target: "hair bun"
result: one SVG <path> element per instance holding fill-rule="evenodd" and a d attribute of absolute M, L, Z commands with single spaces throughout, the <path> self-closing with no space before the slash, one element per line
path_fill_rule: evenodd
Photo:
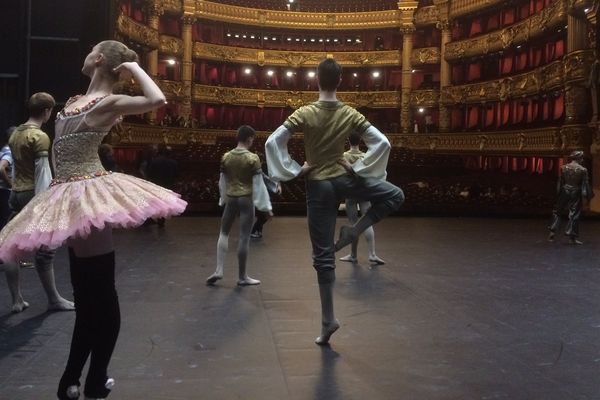
<path fill-rule="evenodd" d="M 121 53 L 121 62 L 136 62 L 139 60 L 138 56 L 136 52 L 124 46 L 124 47 Z"/>

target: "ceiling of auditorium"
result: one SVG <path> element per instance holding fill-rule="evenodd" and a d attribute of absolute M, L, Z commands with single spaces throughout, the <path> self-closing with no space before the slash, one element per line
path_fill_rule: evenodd
<path fill-rule="evenodd" d="M 246 7 L 264 9 L 299 11 L 302 12 L 350 12 L 373 11 L 396 9 L 398 6 L 398 0 L 325 0 L 251 0 L 212 0 L 220 3 L 231 4 Z"/>

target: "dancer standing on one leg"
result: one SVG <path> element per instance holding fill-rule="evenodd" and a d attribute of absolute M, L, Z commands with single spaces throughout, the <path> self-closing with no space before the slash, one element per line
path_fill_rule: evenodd
<path fill-rule="evenodd" d="M 578 240 L 579 232 L 579 221 L 581 214 L 583 200 L 589 201 L 593 196 L 593 192 L 590 186 L 588 176 L 587 169 L 582 166 L 584 154 L 583 151 L 573 151 L 568 158 L 569 163 L 561 167 L 559 180 L 557 184 L 558 199 L 555 207 L 553 211 L 551 223 L 549 227 L 550 232 L 548 238 L 549 241 L 554 241 L 555 233 L 558 229 L 560 224 L 560 215 L 566 208 L 568 211 L 568 221 L 565 233 L 569 238 L 569 243 L 579 245 L 584 244 Z"/>
<path fill-rule="evenodd" d="M 98 156 L 98 145 L 122 115 L 144 113 L 165 104 L 165 97 L 156 84 L 137 64 L 137 55 L 120 42 L 104 41 L 95 46 L 85 59 L 82 71 L 91 81 L 86 94 L 71 98 L 56 118 L 56 138 L 53 144 L 53 155 L 56 177 L 49 189 L 36 195 L 29 203 L 0 233 L 0 258 L 4 260 L 16 260 L 21 253 L 31 252 L 43 245 L 53 250 L 67 241 L 69 246 L 70 268 L 76 308 L 76 319 L 67 366 L 59 384 L 57 395 L 60 400 L 79 399 L 79 381 L 85 362 L 91 358 L 84 389 L 85 399 L 103 399 L 108 395 L 115 382 L 107 377 L 107 369 L 117 338 L 120 326 L 120 311 L 115 285 L 115 259 L 112 237 L 112 227 L 129 227 L 141 225 L 146 219 L 170 216 L 183 212 L 186 204 L 176 193 L 146 181 L 127 175 L 104 170 Z M 120 77 L 135 80 L 143 92 L 143 96 L 116 95 L 112 93 L 113 87 Z"/>
<path fill-rule="evenodd" d="M 233 222 L 239 213 L 240 219 L 240 233 L 238 245 L 239 280 L 237 284 L 241 286 L 260 284 L 260 281 L 248 276 L 246 267 L 250 236 L 254 219 L 254 207 L 270 215 L 272 209 L 267 190 L 262 177 L 261 161 L 257 155 L 249 151 L 252 146 L 256 134 L 252 127 L 245 125 L 238 129 L 238 142 L 236 148 L 224 154 L 221 163 L 221 171 L 219 183 L 219 188 L 221 196 L 220 205 L 225 204 L 217 247 L 217 266 L 215 271 L 207 280 L 207 284 L 212 285 L 223 277 L 224 264 L 228 248 L 229 235 Z"/>
<path fill-rule="evenodd" d="M 366 201 L 358 201 L 348 197 L 345 201 L 345 207 L 346 213 L 351 223 L 354 224 L 358 221 L 358 212 L 359 208 L 362 215 L 366 213 L 371 206 L 370 202 Z M 349 137 L 350 149 L 343 154 L 344 159 L 351 165 L 364 158 L 365 154 L 359 148 L 361 140 L 360 135 L 356 133 L 352 133 Z M 380 265 L 386 264 L 383 260 L 376 255 L 375 248 L 375 239 L 374 230 L 371 225 L 363 232 L 368 245 L 368 259 L 370 263 Z M 341 261 L 357 263 L 357 259 L 358 237 L 351 245 L 351 254 L 340 258 Z"/>
<path fill-rule="evenodd" d="M 260 239 L 263 235 L 263 228 L 266 223 L 270 218 L 272 212 L 265 212 L 258 210 L 255 223 L 254 224 L 251 231 L 251 238 Z M 263 180 L 269 194 L 276 194 L 281 195 L 282 191 L 282 188 L 280 183 L 272 180 L 263 170 L 262 174 Z"/>
<path fill-rule="evenodd" d="M 55 104 L 54 98 L 48 93 L 40 92 L 32 95 L 28 102 L 29 119 L 14 130 L 8 142 L 14 160 L 14 177 L 9 202 L 11 211 L 13 216 L 20 212 L 34 196 L 46 190 L 50 184 L 52 176 L 48 160 L 50 145 L 50 140 L 47 134 L 41 130 L 42 125 L 49 121 Z M 74 310 L 74 304 L 61 296 L 56 287 L 53 265 L 54 251 L 47 248 L 41 248 L 36 251 L 34 260 L 36 269 L 48 300 L 48 311 L 67 311 Z M 23 299 L 20 288 L 20 266 L 18 260 L 11 262 L 5 260 L 5 272 L 8 285 L 13 301 L 12 312 L 18 313 L 30 305 Z M 32 224 L 37 221 L 30 220 Z"/>
<path fill-rule="evenodd" d="M 316 344 L 326 344 L 340 325 L 334 315 L 333 288 L 335 277 L 335 252 L 351 243 L 365 230 L 398 208 L 405 199 L 401 190 L 385 180 L 390 144 L 386 137 L 368 122 L 362 114 L 337 100 L 336 92 L 341 80 L 341 66 L 331 58 L 321 62 L 318 68 L 319 100 L 295 111 L 266 141 L 266 154 L 269 171 L 273 179 L 287 181 L 306 174 L 306 188 L 308 223 L 313 252 L 313 263 L 317 273 L 322 311 L 322 333 L 316 340 Z M 340 238 L 334 246 L 335 227 L 338 205 L 341 200 L 348 197 L 371 202 L 372 206 L 353 226 L 344 226 L 340 231 Z M 364 158 L 351 165 L 343 159 L 345 141 L 354 130 L 358 132 L 368 148 Z M 289 156 L 287 143 L 295 131 L 303 132 L 307 160 L 302 167 Z"/>

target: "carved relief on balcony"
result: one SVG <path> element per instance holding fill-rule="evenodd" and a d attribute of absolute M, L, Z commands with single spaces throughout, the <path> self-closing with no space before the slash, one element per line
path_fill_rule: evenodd
<path fill-rule="evenodd" d="M 510 98 L 516 98 L 535 95 L 541 92 L 547 92 L 562 87 L 567 83 L 586 82 L 589 77 L 594 58 L 593 50 L 583 50 L 568 54 L 562 59 L 529 72 L 497 80 L 465 85 L 445 87 L 442 91 L 441 100 L 444 104 L 475 103 L 490 101 L 503 101 Z"/>
<path fill-rule="evenodd" d="M 159 38 L 158 31 L 150 28 L 133 20 L 122 13 L 120 13 L 116 22 L 116 31 L 121 35 L 145 46 L 152 48 L 158 48 L 159 42 Z"/>
<path fill-rule="evenodd" d="M 413 49 L 411 56 L 411 65 L 415 66 L 427 64 L 439 64 L 441 59 L 441 55 L 439 47 L 429 47 L 427 48 L 423 48 Z"/>
<path fill-rule="evenodd" d="M 532 39 L 543 35 L 548 28 L 552 28 L 565 23 L 567 14 L 566 0 L 556 0 L 554 3 L 540 12 L 522 21 L 501 30 L 496 31 L 470 39 L 448 43 L 446 46 L 445 60 L 450 61 L 454 61 L 463 58 L 487 54 L 491 52 L 495 52 L 520 44 L 524 43 Z"/>
<path fill-rule="evenodd" d="M 438 107 L 440 94 L 438 90 L 412 90 L 410 97 L 410 105 L 414 107 Z"/>
<path fill-rule="evenodd" d="M 540 154 L 563 155 L 571 151 L 584 149 L 589 146 L 590 138 L 589 130 L 583 125 L 575 125 L 560 127 L 552 127 L 530 130 L 510 131 L 487 133 L 452 133 L 432 135 L 428 134 L 406 134 L 388 135 L 392 146 L 407 148 L 414 151 L 435 151 L 441 153 L 474 154 L 508 154 L 515 155 Z"/>
<path fill-rule="evenodd" d="M 421 27 L 421 26 L 434 25 L 440 20 L 440 15 L 438 7 L 434 5 L 435 6 L 428 6 L 417 9 L 414 15 L 414 21 L 415 25 Z"/>
<path fill-rule="evenodd" d="M 159 38 L 160 41 L 159 50 L 162 53 L 179 56 L 183 56 L 184 46 L 183 42 L 181 39 L 165 35 L 161 35 Z"/>
<path fill-rule="evenodd" d="M 475 12 L 487 9 L 500 4 L 503 3 L 503 0 L 453 0 L 450 5 L 449 14 L 450 18 L 455 18 Z"/>
<path fill-rule="evenodd" d="M 172 100 L 179 100 L 185 98 L 186 88 L 186 83 L 182 82 L 173 81 L 165 80 L 158 80 L 157 83 L 160 88 L 165 95 L 167 99 Z"/>
<path fill-rule="evenodd" d="M 253 26 L 300 29 L 335 30 L 377 29 L 398 27 L 400 18 L 398 10 L 391 10 L 371 12 L 343 13 L 315 13 L 269 10 L 262 10 L 217 3 L 203 0 L 196 0 L 196 16 L 201 19 L 206 19 Z"/>
<path fill-rule="evenodd" d="M 581 81 L 585 81 L 587 82 L 591 75 L 592 71 L 591 72 L 592 67 L 597 60 L 593 50 L 582 50 L 570 53 L 565 56 L 563 60 L 564 68 L 564 79 L 566 83 Z"/>
<path fill-rule="evenodd" d="M 297 108 L 303 105 L 316 101 L 318 98 L 318 92 L 246 89 L 208 86 L 204 85 L 193 85 L 193 97 L 194 101 L 216 104 L 224 104 L 273 107 L 288 107 Z M 387 108 L 398 108 L 400 103 L 399 93 L 394 91 L 392 92 L 338 92 L 338 98 L 342 101 L 354 107 Z"/>
<path fill-rule="evenodd" d="M 163 8 L 166 12 L 174 13 L 178 13 L 178 14 L 182 12 L 182 0 L 159 0 Z"/>
<path fill-rule="evenodd" d="M 291 67 L 295 68 L 302 67 L 316 67 L 322 60 L 326 58 L 328 53 L 322 52 L 304 52 L 269 50 L 260 50 L 195 42 L 193 52 L 193 58 L 247 64 Z M 401 64 L 399 51 L 380 51 L 378 52 L 339 52 L 331 53 L 334 59 L 343 66 L 397 66 Z M 429 62 L 434 60 L 435 56 L 433 50 L 424 52 L 419 58 L 425 59 Z M 437 58 L 439 63 L 439 48 L 437 52 Z M 428 48 L 419 50 L 430 50 Z"/>

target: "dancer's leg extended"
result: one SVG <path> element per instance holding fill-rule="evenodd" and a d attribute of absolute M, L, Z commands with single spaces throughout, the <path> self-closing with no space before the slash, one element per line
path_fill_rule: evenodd
<path fill-rule="evenodd" d="M 252 225 L 254 218 L 254 205 L 252 199 L 253 198 L 249 196 L 238 198 L 240 214 L 240 230 L 238 246 L 239 279 L 237 284 L 242 286 L 249 285 L 255 285 L 260 284 L 260 281 L 252 278 L 247 275 L 247 259 L 249 247 L 250 236 L 252 229 Z"/>
<path fill-rule="evenodd" d="M 330 180 L 321 181 L 307 181 L 307 207 L 309 231 L 313 250 L 313 264 L 317 274 L 322 312 L 322 327 L 321 334 L 316 340 L 316 344 L 327 344 L 331 336 L 339 327 L 339 323 L 335 317 L 334 310 L 333 291 L 335 279 L 335 262 L 334 241 L 338 199 L 335 189 Z"/>
<path fill-rule="evenodd" d="M 340 231 L 340 238 L 335 246 L 335 250 L 337 251 L 349 244 L 359 236 L 365 230 L 399 208 L 404 201 L 404 195 L 401 189 L 386 181 L 376 179 L 345 175 L 332 180 L 335 186 L 337 191 L 345 196 L 354 198 L 360 201 L 369 201 L 372 207 L 352 226 L 343 226 Z"/>
<path fill-rule="evenodd" d="M 238 198 L 230 197 L 227 202 L 224 209 L 221 221 L 221 227 L 217 245 L 217 264 L 215 272 L 206 280 L 207 284 L 211 285 L 223 278 L 224 265 L 228 249 L 228 244 L 229 234 L 234 221 L 239 211 L 238 202 Z"/>
<path fill-rule="evenodd" d="M 74 292 L 76 311 L 76 319 L 68 362 L 60 382 L 57 396 L 61 399 L 76 398 L 79 379 L 87 358 L 91 355 L 91 359 L 85 386 L 85 396 L 92 398 L 105 398 L 109 392 L 109 380 L 107 376 L 107 368 L 115 346 L 120 327 L 120 313 L 118 299 L 114 283 L 115 269 L 114 251 L 112 249 L 112 233 L 110 227 L 100 231 L 94 229 L 88 237 L 69 240 L 70 249 L 71 275 Z"/>

